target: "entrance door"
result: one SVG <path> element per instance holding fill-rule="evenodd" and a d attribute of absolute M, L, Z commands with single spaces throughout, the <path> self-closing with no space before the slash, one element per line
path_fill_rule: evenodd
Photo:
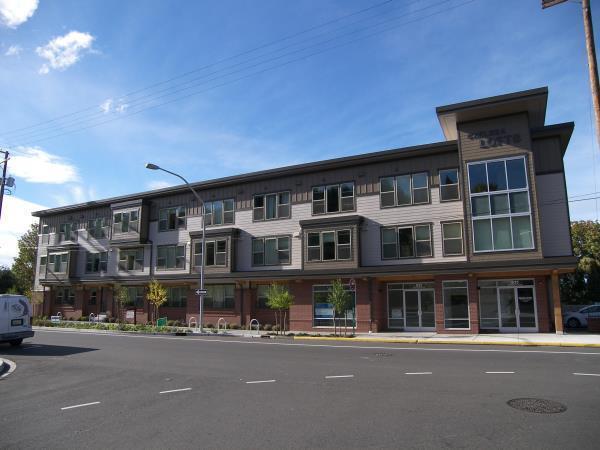
<path fill-rule="evenodd" d="M 404 290 L 405 320 L 405 330 L 410 331 L 430 331 L 435 329 L 434 294 L 434 290 L 425 290 L 420 289 L 416 290 Z"/>
<path fill-rule="evenodd" d="M 537 331 L 536 309 L 534 291 L 533 287 L 502 287 L 498 289 L 500 321 L 500 331 L 508 332 L 531 331 Z"/>

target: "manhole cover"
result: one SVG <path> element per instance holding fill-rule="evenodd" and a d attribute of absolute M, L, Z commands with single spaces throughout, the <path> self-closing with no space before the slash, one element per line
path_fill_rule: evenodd
<path fill-rule="evenodd" d="M 507 403 L 510 407 L 527 412 L 543 414 L 550 414 L 561 413 L 567 410 L 567 407 L 561 403 L 549 400 L 533 398 L 518 398 L 507 401 Z"/>
<path fill-rule="evenodd" d="M 393 355 L 390 353 L 376 353 L 375 356 L 380 357 L 389 357 Z"/>

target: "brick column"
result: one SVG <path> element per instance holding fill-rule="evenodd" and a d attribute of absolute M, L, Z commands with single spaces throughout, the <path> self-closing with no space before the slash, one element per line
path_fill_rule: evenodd
<path fill-rule="evenodd" d="M 356 283 L 356 311 L 355 309 L 357 323 L 356 330 L 360 332 L 364 332 L 369 331 L 371 323 L 371 299 L 369 293 L 369 282 L 357 278 Z"/>
<path fill-rule="evenodd" d="M 375 280 L 371 280 L 372 304 L 372 310 L 373 318 L 372 331 L 376 332 L 384 330 L 387 328 L 387 291 L 386 293 L 387 284 Z"/>
<path fill-rule="evenodd" d="M 436 333 L 442 333 L 445 331 L 444 320 L 443 291 L 443 286 L 442 282 L 443 280 L 441 276 L 436 276 L 434 279 L 435 301 L 435 317 Z"/>
<path fill-rule="evenodd" d="M 546 277 L 536 277 L 534 281 L 535 283 L 535 291 L 536 305 L 538 329 L 539 332 L 547 333 L 551 331 L 551 317 L 548 302 L 547 288 L 546 281 Z"/>
<path fill-rule="evenodd" d="M 468 282 L 469 308 L 470 318 L 470 333 L 475 334 L 479 334 L 480 330 L 479 305 L 479 292 L 477 288 L 477 281 L 476 277 L 469 273 Z"/>
<path fill-rule="evenodd" d="M 552 272 L 551 278 L 552 294 L 554 314 L 554 318 L 556 334 L 563 334 L 563 321 L 561 304 L 560 295 L 560 289 L 558 272 L 556 270 Z"/>
<path fill-rule="evenodd" d="M 243 298 L 243 315 L 242 320 L 245 325 L 249 325 L 250 321 L 255 318 L 255 314 L 254 307 L 256 303 L 256 296 L 257 288 L 245 288 Z"/>

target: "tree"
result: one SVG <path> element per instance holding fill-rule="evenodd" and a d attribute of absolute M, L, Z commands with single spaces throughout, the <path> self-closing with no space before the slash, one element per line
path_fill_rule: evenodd
<path fill-rule="evenodd" d="M 117 317 L 119 322 L 124 321 L 123 314 L 127 306 L 132 305 L 132 300 L 130 297 L 129 291 L 127 287 L 118 285 L 115 285 L 114 292 L 114 297 L 117 307 Z"/>
<path fill-rule="evenodd" d="M 576 221 L 571 223 L 571 231 L 573 250 L 574 255 L 578 258 L 578 262 L 575 272 L 564 276 L 561 281 L 561 296 L 565 302 L 576 304 L 584 304 L 594 302 L 600 300 L 600 224 L 592 221 Z"/>
<path fill-rule="evenodd" d="M 37 249 L 38 243 L 38 225 L 32 224 L 29 230 L 18 239 L 18 255 L 14 260 L 12 269 L 15 279 L 15 286 L 18 293 L 28 296 L 30 298 L 34 287 Z"/>
<path fill-rule="evenodd" d="M 163 305 L 167 300 L 167 292 L 166 288 L 161 285 L 156 279 L 152 279 L 148 285 L 147 299 L 153 308 L 152 321 L 154 323 L 158 314 L 159 307 Z"/>
<path fill-rule="evenodd" d="M 273 283 L 269 288 L 266 295 L 267 299 L 266 303 L 269 308 L 275 310 L 275 318 L 276 324 L 282 332 L 286 332 L 286 326 L 287 312 L 294 302 L 294 297 L 285 286 Z"/>
<path fill-rule="evenodd" d="M 15 289 L 15 281 L 16 283 L 15 277 L 10 268 L 4 266 L 0 266 L 0 294 L 6 293 L 10 293 L 11 291 Z"/>
<path fill-rule="evenodd" d="M 344 328 L 344 337 L 347 332 L 347 312 L 352 309 L 352 297 L 340 279 L 338 279 L 333 281 L 331 290 L 328 295 L 328 301 L 332 306 L 334 310 L 334 334 L 337 335 L 337 325 L 336 320 L 339 315 L 340 318 L 343 314 L 345 327 Z"/>

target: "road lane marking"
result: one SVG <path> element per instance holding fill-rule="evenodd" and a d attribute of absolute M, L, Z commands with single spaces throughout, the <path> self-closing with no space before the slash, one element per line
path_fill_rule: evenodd
<path fill-rule="evenodd" d="M 2 379 L 6 377 L 12 373 L 16 368 L 16 363 L 10 360 L 2 358 L 0 358 L 0 361 L 3 361 L 3 363 L 8 365 L 9 367 L 6 373 L 2 374 L 0 377 L 0 379 Z"/>
<path fill-rule="evenodd" d="M 159 394 L 164 394 L 177 392 L 188 391 L 189 391 L 193 388 L 183 388 L 179 389 L 176 389 L 164 391 L 159 392 Z"/>
<path fill-rule="evenodd" d="M 61 410 L 66 410 L 83 407 L 100 404 L 99 400 L 95 402 L 93 402 L 82 404 L 74 405 L 72 406 L 62 407 Z"/>
<path fill-rule="evenodd" d="M 593 376 L 600 377 L 600 374 L 586 373 L 573 373 L 573 375 L 580 376 Z"/>
<path fill-rule="evenodd" d="M 210 337 L 206 338 L 166 336 L 154 336 L 114 333 L 107 332 L 105 333 L 56 330 L 36 330 L 37 333 L 49 333 L 76 334 L 96 336 L 104 336 L 130 338 L 147 339 L 180 340 L 190 342 L 220 343 L 235 344 L 262 345 L 269 345 L 299 347 L 332 348 L 342 349 L 381 350 L 410 351 L 468 352 L 485 353 L 524 353 L 578 355 L 600 356 L 600 352 L 565 351 L 547 350 L 523 350 L 467 348 L 443 348 L 419 347 L 422 345 L 435 345 L 435 343 L 427 344 L 415 344 L 415 347 L 368 346 L 350 345 L 313 344 L 297 343 L 269 342 L 257 342 L 256 340 L 242 341 L 233 339 L 215 339 Z"/>
<path fill-rule="evenodd" d="M 325 376 L 325 379 L 329 379 L 346 378 L 352 378 L 355 376 L 353 375 L 335 375 L 331 376 Z"/>
<path fill-rule="evenodd" d="M 268 383 L 272 383 L 277 381 L 273 379 L 271 380 L 265 380 L 251 381 L 247 381 L 246 384 L 251 384 Z"/>
<path fill-rule="evenodd" d="M 407 372 L 409 373 L 405 373 L 405 375 L 430 375 L 433 373 L 431 372 Z"/>
<path fill-rule="evenodd" d="M 484 373 L 489 374 L 513 374 L 516 372 L 512 371 L 487 371 Z"/>

